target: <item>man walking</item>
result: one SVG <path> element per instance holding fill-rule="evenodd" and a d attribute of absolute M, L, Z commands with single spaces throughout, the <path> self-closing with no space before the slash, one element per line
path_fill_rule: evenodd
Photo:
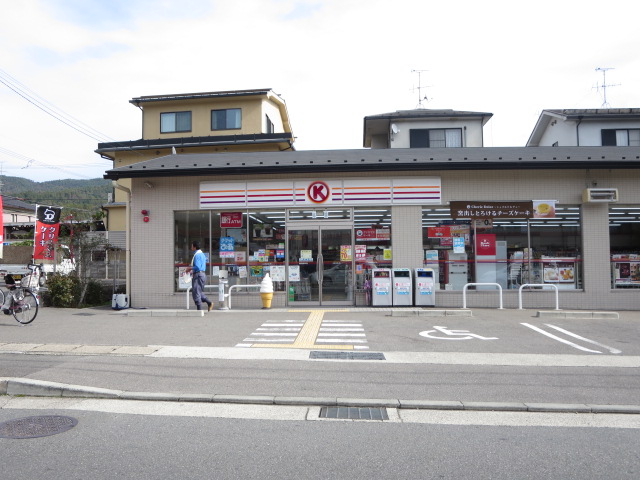
<path fill-rule="evenodd" d="M 204 287 L 206 283 L 206 255 L 201 251 L 199 241 L 192 241 L 191 249 L 194 253 L 190 267 L 187 267 L 187 272 L 192 272 L 192 296 L 198 310 L 201 310 L 203 301 L 208 305 L 208 311 L 212 311 L 213 303 L 204 295 Z"/>

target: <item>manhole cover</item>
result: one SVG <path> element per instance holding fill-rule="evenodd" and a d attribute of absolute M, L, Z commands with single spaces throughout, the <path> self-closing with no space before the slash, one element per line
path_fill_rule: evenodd
<path fill-rule="evenodd" d="M 321 407 L 319 418 L 343 419 L 358 420 L 388 420 L 389 418 L 385 407 Z"/>
<path fill-rule="evenodd" d="M 373 352 L 347 352 L 325 351 L 311 351 L 309 359 L 331 359 L 354 360 L 386 360 L 383 353 Z"/>
<path fill-rule="evenodd" d="M 32 416 L 0 423 L 0 438 L 6 438 L 21 439 L 43 437 L 65 432 L 76 426 L 78 422 L 76 418 L 64 416 Z"/>

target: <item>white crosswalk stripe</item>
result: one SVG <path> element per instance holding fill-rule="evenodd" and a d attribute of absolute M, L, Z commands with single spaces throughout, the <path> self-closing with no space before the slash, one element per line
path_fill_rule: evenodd
<path fill-rule="evenodd" d="M 340 320 L 327 320 L 323 319 L 315 339 L 315 344 L 324 346 L 337 345 L 351 346 L 355 349 L 368 349 L 365 330 L 360 322 Z M 303 329 L 306 321 L 296 320 L 273 320 L 265 322 L 235 347 L 250 348 L 252 344 L 267 343 L 277 343 L 285 346 L 294 344 L 296 339 Z"/>

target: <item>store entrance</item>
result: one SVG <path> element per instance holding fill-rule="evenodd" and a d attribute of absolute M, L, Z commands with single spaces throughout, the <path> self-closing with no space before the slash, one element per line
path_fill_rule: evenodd
<path fill-rule="evenodd" d="M 288 229 L 288 265 L 289 270 L 288 299 L 289 305 L 353 305 L 353 229 L 351 225 L 334 223 L 310 226 L 306 225 L 300 226 L 291 225 Z"/>

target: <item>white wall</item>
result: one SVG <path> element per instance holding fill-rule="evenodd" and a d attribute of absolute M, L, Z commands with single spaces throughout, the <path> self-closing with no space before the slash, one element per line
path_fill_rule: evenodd
<path fill-rule="evenodd" d="M 640 129 L 640 121 L 583 121 L 579 126 L 579 138 L 580 146 L 602 146 L 601 133 L 601 129 Z M 557 141 L 559 146 L 577 146 L 577 140 L 576 129 L 577 121 L 564 121 L 558 120 L 555 125 L 549 125 L 542 136 L 540 141 L 539 146 L 551 146 Z"/>

